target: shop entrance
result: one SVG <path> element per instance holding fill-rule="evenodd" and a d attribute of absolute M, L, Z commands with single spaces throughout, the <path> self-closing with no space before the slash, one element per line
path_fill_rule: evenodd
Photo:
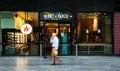
<path fill-rule="evenodd" d="M 46 56 L 50 56 L 51 54 L 52 47 L 51 46 L 50 42 L 50 38 L 53 32 L 57 34 L 57 36 L 59 39 L 59 55 L 70 55 L 72 51 L 71 52 L 72 47 L 71 45 L 70 47 L 71 43 L 72 38 L 71 40 L 72 35 L 71 24 L 70 22 L 44 22 L 43 24 L 43 28 L 41 32 L 43 35 L 43 55 Z"/>

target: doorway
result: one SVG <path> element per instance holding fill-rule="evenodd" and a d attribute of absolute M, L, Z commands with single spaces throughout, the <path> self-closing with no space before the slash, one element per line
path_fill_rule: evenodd
<path fill-rule="evenodd" d="M 69 22 L 65 23 L 67 22 L 43 22 L 43 24 L 39 26 L 43 27 L 41 32 L 43 35 L 43 48 L 42 46 L 43 50 L 43 56 L 50 56 L 51 54 L 52 47 L 51 46 L 50 42 L 50 38 L 53 32 L 56 33 L 58 38 L 59 38 L 59 55 L 70 55 L 71 49 L 71 45 L 70 47 L 71 43 L 71 38 L 72 40 L 71 36 L 72 36 L 71 30 L 72 32 L 71 27 L 71 23 Z"/>

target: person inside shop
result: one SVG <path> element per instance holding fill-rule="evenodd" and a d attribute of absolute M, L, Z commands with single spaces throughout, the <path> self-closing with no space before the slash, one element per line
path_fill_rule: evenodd
<path fill-rule="evenodd" d="M 57 33 L 52 33 L 52 37 L 51 35 L 50 41 L 52 48 L 52 54 L 51 52 L 52 59 L 52 63 L 50 64 L 55 65 L 56 61 L 56 59 L 60 61 L 61 63 L 61 58 L 58 57 L 58 53 L 59 45 L 59 40 L 56 34 Z"/>

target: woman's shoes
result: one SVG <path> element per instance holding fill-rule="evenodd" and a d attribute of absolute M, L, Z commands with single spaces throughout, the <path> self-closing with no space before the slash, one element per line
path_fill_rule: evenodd
<path fill-rule="evenodd" d="M 51 65 L 55 65 L 55 62 L 52 62 Z"/>

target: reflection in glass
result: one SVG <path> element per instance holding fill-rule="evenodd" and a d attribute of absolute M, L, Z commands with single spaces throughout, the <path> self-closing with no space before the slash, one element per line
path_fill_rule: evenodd
<path fill-rule="evenodd" d="M 20 57 L 19 57 L 15 60 L 17 60 L 16 63 L 16 71 L 21 71 L 25 69 L 27 67 L 28 63 L 28 58 Z"/>

